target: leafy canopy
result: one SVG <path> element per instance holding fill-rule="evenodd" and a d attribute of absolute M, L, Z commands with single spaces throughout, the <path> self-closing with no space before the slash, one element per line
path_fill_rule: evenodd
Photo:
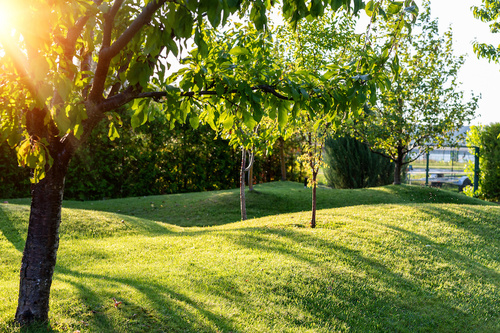
<path fill-rule="evenodd" d="M 281 126 L 296 115 L 298 109 L 307 108 L 313 114 L 318 104 L 332 116 L 348 109 L 355 110 L 366 100 L 365 87 L 382 59 L 367 59 L 358 71 L 349 72 L 331 82 L 332 75 L 310 75 L 299 70 L 285 73 L 275 66 L 265 67 L 265 74 L 257 74 L 258 64 L 250 59 L 266 52 L 264 46 L 248 45 L 249 39 L 243 36 L 227 50 L 221 50 L 223 57 L 215 60 L 216 52 L 209 51 L 208 45 L 212 30 L 225 25 L 231 14 L 246 15 L 256 31 L 265 31 L 268 11 L 276 4 L 271 1 L 225 0 L 175 1 L 161 0 L 141 1 L 137 0 L 89 1 L 42 0 L 38 1 L 18 0 L 11 19 L 2 21 L 3 32 L 0 36 L 0 141 L 17 148 L 20 163 L 34 169 L 34 181 L 40 180 L 53 162 L 71 158 L 73 153 L 88 137 L 99 122 L 107 121 L 110 139 L 118 137 L 125 105 L 129 104 L 133 112 L 132 126 L 137 127 L 154 117 L 155 109 L 149 107 L 152 100 L 164 102 L 158 112 L 165 112 L 172 126 L 177 122 L 189 121 L 195 127 L 200 117 L 227 120 L 237 117 L 250 127 L 261 120 L 271 105 L 278 111 L 268 113 L 271 119 L 277 116 Z M 326 7 L 335 12 L 341 8 L 355 12 L 363 8 L 362 0 L 305 1 L 301 0 L 286 0 L 281 3 L 285 21 L 295 26 L 301 18 L 313 19 L 323 14 Z M 391 29 L 395 41 L 415 13 L 414 1 L 369 1 L 367 6 L 374 17 L 395 16 L 401 18 Z M 180 54 L 191 37 L 198 49 L 192 53 L 193 59 L 206 59 L 205 66 L 201 63 L 179 74 L 180 86 L 174 88 L 166 78 L 170 66 L 167 56 Z M 238 109 L 220 107 L 226 102 L 221 96 L 230 94 Z M 239 75 L 234 63 L 235 59 L 245 63 L 246 75 Z M 346 87 L 345 91 L 330 88 L 335 84 Z M 215 102 L 201 96 L 215 96 Z M 10 11 L 3 6 L 0 12 Z"/>
<path fill-rule="evenodd" d="M 469 100 L 465 100 L 463 91 L 458 90 L 457 73 L 464 61 L 463 57 L 454 57 L 452 46 L 452 30 L 447 31 L 444 35 L 439 34 L 437 21 L 430 18 L 429 4 L 419 18 L 419 34 L 412 35 L 410 43 L 399 44 L 397 51 L 388 63 L 391 70 L 390 81 L 386 86 L 382 85 L 380 94 L 376 100 L 366 111 L 366 115 L 352 125 L 357 136 L 395 162 L 419 146 L 419 153 L 423 154 L 430 144 L 436 147 L 446 144 L 454 144 L 458 140 L 452 134 L 473 118 L 477 105 L 478 97 L 473 95 Z M 412 159 L 418 158 L 419 154 L 415 154 Z"/>

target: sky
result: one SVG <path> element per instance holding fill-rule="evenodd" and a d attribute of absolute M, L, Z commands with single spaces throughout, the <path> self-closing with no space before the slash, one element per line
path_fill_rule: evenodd
<path fill-rule="evenodd" d="M 471 10 L 471 6 L 480 5 L 481 0 L 431 0 L 431 16 L 438 18 L 440 31 L 442 33 L 451 26 L 453 30 L 454 42 L 454 50 L 457 55 L 467 54 L 468 56 L 466 61 L 459 73 L 459 80 L 462 84 L 461 89 L 468 94 L 472 90 L 476 95 L 481 94 L 482 98 L 479 102 L 479 107 L 476 111 L 478 117 L 472 121 L 473 125 L 481 124 L 485 125 L 494 122 L 500 122 L 500 106 L 498 105 L 500 94 L 500 64 L 490 63 L 485 59 L 478 59 L 473 51 L 472 42 L 476 40 L 498 46 L 500 34 L 494 34 L 490 33 L 488 24 L 474 18 Z"/>

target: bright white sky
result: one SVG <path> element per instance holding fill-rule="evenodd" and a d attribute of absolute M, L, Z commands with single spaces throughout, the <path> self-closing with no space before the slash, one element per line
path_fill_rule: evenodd
<path fill-rule="evenodd" d="M 479 102 L 479 107 L 476 111 L 478 116 L 471 124 L 488 124 L 492 122 L 500 122 L 500 108 L 499 104 L 500 90 L 500 64 L 488 63 L 487 59 L 480 59 L 479 61 L 473 51 L 472 42 L 476 39 L 481 42 L 498 45 L 500 34 L 490 34 L 488 24 L 474 18 L 471 9 L 472 6 L 481 4 L 481 0 L 431 0 L 431 16 L 439 19 L 440 32 L 442 33 L 451 25 L 455 41 L 454 48 L 457 55 L 468 54 L 467 59 L 459 74 L 459 78 L 462 83 L 462 90 L 468 93 L 472 91 L 476 94 L 481 94 L 482 98 Z"/>

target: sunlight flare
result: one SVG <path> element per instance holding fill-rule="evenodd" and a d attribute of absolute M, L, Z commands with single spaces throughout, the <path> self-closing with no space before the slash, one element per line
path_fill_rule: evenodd
<path fill-rule="evenodd" d="M 20 10 L 19 5 L 12 1 L 0 0 L 0 40 L 6 38 L 4 37 L 10 36 L 19 24 L 21 20 Z"/>

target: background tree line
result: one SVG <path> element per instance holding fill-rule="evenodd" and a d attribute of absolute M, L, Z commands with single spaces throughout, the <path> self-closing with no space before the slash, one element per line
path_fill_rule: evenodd
<path fill-rule="evenodd" d="M 89 138 L 88 142 L 76 154 L 70 165 L 66 181 L 65 199 L 78 200 L 94 200 L 124 197 L 228 189 L 238 187 L 239 183 L 240 150 L 229 145 L 229 140 L 220 137 L 207 125 L 201 125 L 195 129 L 186 124 L 170 129 L 163 119 L 157 118 L 135 129 L 130 126 L 130 117 L 124 117 L 120 137 L 111 142 L 108 137 L 108 124 L 102 122 Z M 0 198 L 28 197 L 30 193 L 29 169 L 18 166 L 16 153 L 4 143 L 0 147 Z M 256 158 L 253 168 L 253 182 L 257 183 L 281 180 L 280 145 L 278 141 L 267 154 Z M 297 159 L 300 154 L 300 142 L 295 137 L 284 141 L 283 149 L 287 180 L 300 181 L 304 176 L 304 171 Z"/>

